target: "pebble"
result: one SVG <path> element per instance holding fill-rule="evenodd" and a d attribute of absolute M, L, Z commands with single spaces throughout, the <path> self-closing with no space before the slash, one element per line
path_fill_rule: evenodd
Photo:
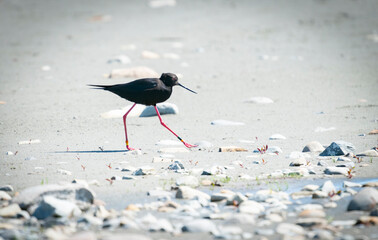
<path fill-rule="evenodd" d="M 304 235 L 306 232 L 304 228 L 298 225 L 289 223 L 281 223 L 277 226 L 276 231 L 276 232 L 282 235 L 292 236 L 299 235 Z"/>
<path fill-rule="evenodd" d="M 94 232 L 86 231 L 82 231 L 84 232 L 80 232 L 73 234 L 75 235 L 70 236 L 70 240 L 97 240 L 96 234 Z"/>
<path fill-rule="evenodd" d="M 322 192 L 326 193 L 327 195 L 331 194 L 335 194 L 337 192 L 336 189 L 336 188 L 331 180 L 327 180 L 329 181 L 325 181 L 320 188 Z"/>
<path fill-rule="evenodd" d="M 332 175 L 348 175 L 349 168 L 343 167 L 327 167 L 324 171 L 325 174 Z"/>
<path fill-rule="evenodd" d="M 324 218 L 326 217 L 326 213 L 322 210 L 316 209 L 306 209 L 308 210 L 303 210 L 303 211 L 299 213 L 298 217 L 301 218 Z"/>
<path fill-rule="evenodd" d="M 172 7 L 176 6 L 176 0 L 150 0 L 148 4 L 150 6 L 148 7 L 155 8 L 168 7 Z"/>
<path fill-rule="evenodd" d="M 336 167 L 346 167 L 350 169 L 355 167 L 355 163 L 353 162 L 347 162 L 340 164 L 336 165 Z"/>
<path fill-rule="evenodd" d="M 337 207 L 337 203 L 333 202 L 327 202 L 323 204 L 324 208 L 336 208 Z"/>
<path fill-rule="evenodd" d="M 312 194 L 312 198 L 316 199 L 319 198 L 327 198 L 329 196 L 326 192 L 320 191 L 316 191 Z"/>
<path fill-rule="evenodd" d="M 199 182 L 197 178 L 193 176 L 182 176 L 184 177 L 177 178 L 176 180 L 176 184 L 177 186 L 181 186 L 198 187 L 199 186 Z"/>
<path fill-rule="evenodd" d="M 269 146 L 268 151 L 267 149 L 267 153 L 269 153 L 278 154 L 283 152 L 281 148 L 276 146 Z"/>
<path fill-rule="evenodd" d="M 300 205 L 295 208 L 295 209 L 297 212 L 301 212 L 305 210 L 323 210 L 323 206 L 319 204 L 302 204 L 304 205 Z"/>
<path fill-rule="evenodd" d="M 318 185 L 310 184 L 309 185 L 305 185 L 302 189 L 302 190 L 307 191 L 314 191 L 320 188 L 319 187 Z"/>
<path fill-rule="evenodd" d="M 176 160 L 176 161 L 168 166 L 168 169 L 176 172 L 181 172 L 185 171 L 185 168 L 181 162 L 181 161 Z"/>
<path fill-rule="evenodd" d="M 202 174 L 200 175 L 221 175 L 226 173 L 225 167 L 221 166 L 220 166 L 214 165 L 216 166 L 213 166 L 209 169 L 207 169 L 203 170 Z"/>
<path fill-rule="evenodd" d="M 30 139 L 30 140 L 22 141 L 18 142 L 19 145 L 32 144 L 38 143 L 42 142 L 38 139 L 33 139 L 35 140 Z"/>
<path fill-rule="evenodd" d="M 269 236 L 274 235 L 274 233 L 275 233 L 273 229 L 256 229 L 255 232 L 256 235 Z"/>
<path fill-rule="evenodd" d="M 369 135 L 373 135 L 378 134 L 378 129 L 375 129 L 371 131 L 367 134 Z"/>
<path fill-rule="evenodd" d="M 319 166 L 328 166 L 328 163 L 327 162 L 323 160 L 319 160 L 317 164 Z"/>
<path fill-rule="evenodd" d="M 179 147 L 181 148 L 162 148 L 157 151 L 160 153 L 164 153 L 162 154 L 169 153 L 187 153 L 191 151 L 187 150 L 189 149 L 183 148 Z"/>
<path fill-rule="evenodd" d="M 7 207 L 0 208 L 0 217 L 8 218 L 10 217 L 14 217 L 22 211 L 18 204 L 13 204 L 6 206 Z"/>
<path fill-rule="evenodd" d="M 4 201 L 8 201 L 12 199 L 12 198 L 9 194 L 2 190 L 0 192 L 0 200 Z"/>
<path fill-rule="evenodd" d="M 0 191 L 9 192 L 13 192 L 14 190 L 12 186 L 10 185 L 5 185 L 0 187 Z"/>
<path fill-rule="evenodd" d="M 290 163 L 290 166 L 298 166 L 307 165 L 307 160 L 304 158 L 298 158 L 294 160 Z"/>
<path fill-rule="evenodd" d="M 114 78 L 119 78 L 123 77 L 130 78 L 153 78 L 160 77 L 158 73 L 152 69 L 144 66 L 138 66 L 140 67 L 127 68 L 117 69 L 113 69 L 110 74 L 105 77 Z"/>
<path fill-rule="evenodd" d="M 334 127 L 325 128 L 323 127 L 318 127 L 313 131 L 318 132 L 324 132 L 336 130 L 336 128 Z"/>
<path fill-rule="evenodd" d="M 322 152 L 326 149 L 317 141 L 313 141 L 306 144 L 307 145 L 303 148 L 302 152 Z"/>
<path fill-rule="evenodd" d="M 348 211 L 360 210 L 365 211 L 369 211 L 375 208 L 375 206 L 378 201 L 378 192 L 375 188 L 369 187 L 365 187 L 359 192 L 355 195 L 354 195 L 347 208 Z"/>
<path fill-rule="evenodd" d="M 374 182 L 370 182 L 363 184 L 363 187 L 378 187 L 378 181 Z"/>
<path fill-rule="evenodd" d="M 350 143 L 343 141 L 335 141 L 337 142 L 332 142 L 331 145 L 326 148 L 319 156 L 334 156 L 345 155 L 348 153 L 353 153 L 351 152 L 355 151 L 355 147 Z"/>
<path fill-rule="evenodd" d="M 52 68 L 48 65 L 45 65 L 41 67 L 41 70 L 44 71 L 50 71 L 51 69 Z"/>
<path fill-rule="evenodd" d="M 374 216 L 362 216 L 357 220 L 356 225 L 362 224 L 368 226 L 377 226 L 378 224 L 378 217 Z"/>
<path fill-rule="evenodd" d="M 327 220 L 323 218 L 320 218 L 314 217 L 312 218 L 301 218 L 297 219 L 296 224 L 300 226 L 309 228 L 310 227 L 319 227 L 326 226 L 327 224 Z"/>
<path fill-rule="evenodd" d="M 149 166 L 143 166 L 141 167 L 132 173 L 132 175 L 138 176 L 143 175 L 154 175 L 156 172 L 157 171 L 153 168 Z"/>
<path fill-rule="evenodd" d="M 67 170 L 62 169 L 58 169 L 56 172 L 63 175 L 72 175 L 72 172 Z"/>
<path fill-rule="evenodd" d="M 216 226 L 211 220 L 203 219 L 195 219 L 191 221 L 190 220 L 187 224 L 186 222 L 182 228 L 183 233 L 184 232 L 199 233 L 211 233 L 215 235 L 217 235 L 219 231 L 218 230 Z"/>
<path fill-rule="evenodd" d="M 56 198 L 52 196 L 44 196 L 42 200 L 39 204 L 38 206 L 35 210 L 32 215 L 38 219 L 45 219 L 52 216 L 57 217 L 65 217 L 78 216 L 81 214 L 81 210 L 79 209 L 77 205 L 69 201 Z"/>
<path fill-rule="evenodd" d="M 131 63 L 131 59 L 128 56 L 124 55 L 120 55 L 116 56 L 108 60 L 107 63 L 111 64 L 112 63 L 116 63 L 127 64 Z"/>
<path fill-rule="evenodd" d="M 210 196 L 206 193 L 200 191 L 187 186 L 181 186 L 178 189 L 177 193 L 176 191 L 176 198 L 181 199 L 187 199 L 202 198 L 208 200 L 210 200 Z"/>
<path fill-rule="evenodd" d="M 84 206 L 87 204 L 92 204 L 94 200 L 94 193 L 87 188 L 77 184 L 68 184 L 64 185 L 50 184 L 44 185 L 39 185 L 27 188 L 22 191 L 13 199 L 13 203 L 17 203 L 22 209 L 26 209 L 33 205 L 38 205 L 42 199 L 42 196 L 55 196 L 56 198 L 65 199 L 76 203 L 79 207 Z"/>
<path fill-rule="evenodd" d="M 159 111 L 160 115 L 174 114 L 178 114 L 179 112 L 177 105 L 167 102 L 163 102 L 165 103 L 159 103 L 156 105 Z M 142 112 L 139 116 L 140 117 L 148 117 L 157 116 L 157 114 L 155 108 L 152 106 L 147 106 Z"/>
<path fill-rule="evenodd" d="M 175 230 L 174 229 L 171 223 L 166 219 L 162 218 L 163 219 L 159 219 L 154 223 L 149 226 L 149 231 L 153 232 L 157 232 L 158 231 L 171 233 Z"/>
<path fill-rule="evenodd" d="M 280 134 L 274 134 L 270 136 L 269 139 L 270 140 L 282 140 L 286 139 L 286 137 Z"/>
<path fill-rule="evenodd" d="M 32 161 L 36 160 L 36 158 L 31 156 L 32 157 L 26 157 L 25 160 L 28 161 Z"/>
<path fill-rule="evenodd" d="M 241 147 L 233 146 L 229 146 L 227 147 L 221 147 L 219 148 L 219 152 L 244 152 L 248 151 L 248 150 Z"/>
<path fill-rule="evenodd" d="M 349 162 L 353 161 L 351 159 L 347 157 L 339 156 L 337 159 L 337 161 L 342 161 Z"/>
<path fill-rule="evenodd" d="M 245 200 L 247 201 L 243 201 L 240 205 L 239 203 L 238 210 L 238 212 L 243 213 L 254 214 L 258 215 L 262 213 L 265 209 L 263 205 L 255 201 L 249 200 Z"/>
<path fill-rule="evenodd" d="M 154 52 L 145 50 L 143 52 L 142 50 L 141 56 L 146 59 L 159 59 L 160 57 L 160 55 Z"/>
<path fill-rule="evenodd" d="M 258 104 L 268 104 L 273 103 L 275 102 L 271 99 L 267 97 L 253 97 L 249 99 L 244 102 Z"/>
<path fill-rule="evenodd" d="M 14 155 L 14 153 L 10 151 L 8 151 L 7 150 L 6 155 Z"/>
<path fill-rule="evenodd" d="M 215 120 L 211 122 L 211 125 L 222 126 L 238 126 L 245 125 L 245 123 L 241 122 L 232 121 L 219 119 L 220 120 Z"/>
<path fill-rule="evenodd" d="M 378 157 L 378 152 L 375 150 L 369 150 L 356 154 L 356 156 L 361 156 L 374 157 Z"/>
<path fill-rule="evenodd" d="M 105 119 L 120 118 L 122 118 L 125 114 L 132 106 L 133 105 L 129 105 L 124 108 L 120 109 L 111 110 L 107 112 L 100 114 L 101 117 Z M 143 105 L 137 104 L 133 109 L 128 115 L 128 117 L 135 117 L 140 116 L 140 115 L 146 107 Z"/>

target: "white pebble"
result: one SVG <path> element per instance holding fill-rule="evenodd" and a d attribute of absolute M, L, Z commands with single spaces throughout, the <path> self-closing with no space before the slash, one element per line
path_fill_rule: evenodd
<path fill-rule="evenodd" d="M 267 97 L 253 97 L 249 99 L 244 102 L 250 103 L 261 104 L 269 104 L 274 102 L 273 100 Z"/>
<path fill-rule="evenodd" d="M 240 122 L 238 122 L 226 120 L 218 119 L 220 120 L 215 120 L 211 122 L 211 125 L 224 126 L 238 126 L 245 125 L 244 123 Z"/>
<path fill-rule="evenodd" d="M 269 137 L 269 140 L 282 140 L 286 139 L 286 137 L 280 134 L 273 134 L 273 135 Z"/>

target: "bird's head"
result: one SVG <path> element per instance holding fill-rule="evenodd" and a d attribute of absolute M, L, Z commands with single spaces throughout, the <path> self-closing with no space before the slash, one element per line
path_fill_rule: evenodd
<path fill-rule="evenodd" d="M 182 85 L 178 82 L 178 78 L 175 74 L 171 73 L 163 73 L 160 78 L 161 81 L 167 86 L 172 87 L 177 85 L 182 87 L 194 93 L 197 93 L 192 90 Z"/>

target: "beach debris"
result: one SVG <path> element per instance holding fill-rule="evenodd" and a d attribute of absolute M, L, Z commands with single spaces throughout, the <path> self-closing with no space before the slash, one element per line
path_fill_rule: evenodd
<path fill-rule="evenodd" d="M 275 102 L 271 99 L 267 97 L 253 97 L 245 101 L 247 103 L 262 104 L 268 104 L 273 103 Z"/>
<path fill-rule="evenodd" d="M 241 147 L 233 146 L 228 146 L 226 147 L 221 147 L 219 148 L 219 152 L 244 152 L 248 151 L 248 150 Z"/>

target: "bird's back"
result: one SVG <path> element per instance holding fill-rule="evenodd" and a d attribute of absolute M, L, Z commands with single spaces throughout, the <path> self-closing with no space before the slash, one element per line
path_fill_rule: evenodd
<path fill-rule="evenodd" d="M 150 105 L 154 105 L 158 103 L 166 101 L 170 96 L 172 92 L 172 87 L 165 86 L 163 82 L 159 79 L 155 78 L 147 78 L 143 79 L 136 80 L 128 83 L 107 86 L 97 85 L 91 85 L 93 86 L 97 86 L 116 94 L 121 97 L 125 99 L 139 104 Z"/>

